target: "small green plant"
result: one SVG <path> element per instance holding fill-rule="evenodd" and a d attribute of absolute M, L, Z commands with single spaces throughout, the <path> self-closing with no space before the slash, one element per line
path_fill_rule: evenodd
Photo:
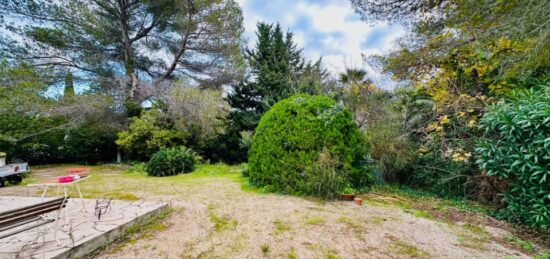
<path fill-rule="evenodd" d="M 429 257 L 427 253 L 414 246 L 401 241 L 397 241 L 392 244 L 392 249 L 394 253 L 400 257 L 417 258 L 424 258 Z"/>
<path fill-rule="evenodd" d="M 264 245 L 260 245 L 262 246 L 260 247 L 263 254 L 266 255 L 268 254 L 270 250 L 270 246 L 267 244 L 262 244 Z"/>
<path fill-rule="evenodd" d="M 289 223 L 286 222 L 279 219 L 278 219 L 274 221 L 276 232 L 274 233 L 279 234 L 280 234 L 284 232 L 288 231 L 292 229 Z"/>
<path fill-rule="evenodd" d="M 147 165 L 146 169 L 149 176 L 170 176 L 182 173 L 186 173 L 191 172 L 195 169 L 198 160 L 196 156 L 191 150 L 184 147 L 177 147 L 179 148 L 162 149 L 153 155 L 153 156 Z"/>
<path fill-rule="evenodd" d="M 235 229 L 238 223 L 237 220 L 234 220 L 230 219 L 228 215 L 219 215 L 215 212 L 215 208 L 211 206 L 208 208 L 209 212 L 209 217 L 211 222 L 214 223 L 214 227 L 216 231 L 220 232 L 221 231 L 227 230 L 231 230 Z"/>
<path fill-rule="evenodd" d="M 343 189 L 342 193 L 345 194 L 354 194 L 358 191 L 354 188 L 352 187 L 347 187 Z"/>
<path fill-rule="evenodd" d="M 296 250 L 293 248 L 291 248 L 287 255 L 287 258 L 290 259 L 297 259 L 297 257 Z"/>
<path fill-rule="evenodd" d="M 321 225 L 325 223 L 326 221 L 326 219 L 324 217 L 320 216 L 314 216 L 312 217 L 308 217 L 306 220 L 306 224 L 309 225 Z"/>
<path fill-rule="evenodd" d="M 127 169 L 127 171 L 125 172 L 132 173 L 142 173 L 146 172 L 147 164 L 142 162 L 138 162 L 133 164 Z"/>
<path fill-rule="evenodd" d="M 327 251 L 325 255 L 325 259 L 340 259 L 340 258 L 337 253 L 337 252 L 333 250 L 328 250 L 330 251 Z"/>

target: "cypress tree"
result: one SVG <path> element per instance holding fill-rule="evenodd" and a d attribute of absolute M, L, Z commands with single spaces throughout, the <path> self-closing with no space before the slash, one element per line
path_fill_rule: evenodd
<path fill-rule="evenodd" d="M 233 87 L 233 92 L 228 95 L 227 100 L 233 109 L 226 121 L 226 133 L 221 136 L 224 147 L 223 153 L 227 162 L 242 162 L 246 160 L 248 146 L 243 145 L 241 133 L 244 131 L 253 133 L 262 115 L 272 106 L 279 101 L 299 92 L 298 81 L 299 76 L 306 67 L 302 52 L 293 41 L 293 34 L 289 32 L 284 33 L 279 24 L 258 23 L 256 35 L 258 39 L 254 48 L 245 50 L 244 56 L 250 67 L 249 74 L 244 81 Z"/>
<path fill-rule="evenodd" d="M 65 98 L 71 98 L 75 96 L 74 84 L 73 80 L 73 76 L 71 72 L 70 73 L 69 71 L 65 77 L 64 97 Z"/>

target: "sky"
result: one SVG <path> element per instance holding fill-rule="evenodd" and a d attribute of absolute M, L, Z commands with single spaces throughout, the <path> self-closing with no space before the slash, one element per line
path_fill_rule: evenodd
<path fill-rule="evenodd" d="M 349 0 L 236 0 L 240 5 L 243 11 L 245 32 L 245 37 L 248 41 L 250 48 L 255 44 L 256 38 L 255 34 L 257 22 L 280 23 L 283 29 L 293 32 L 295 42 L 303 49 L 305 56 L 311 60 L 315 60 L 322 56 L 325 67 L 334 75 L 345 70 L 346 67 L 367 69 L 370 77 L 381 84 L 385 84 L 384 88 L 391 88 L 392 84 L 387 82 L 387 77 L 368 66 L 362 59 L 362 55 L 385 54 L 394 46 L 395 40 L 404 35 L 405 31 L 402 27 L 381 22 L 377 23 L 368 23 L 360 20 L 359 15 L 355 13 Z"/>

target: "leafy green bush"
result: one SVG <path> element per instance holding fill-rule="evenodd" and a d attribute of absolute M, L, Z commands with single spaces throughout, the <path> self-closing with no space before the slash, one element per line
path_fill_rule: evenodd
<path fill-rule="evenodd" d="M 348 185 L 358 188 L 364 187 L 372 182 L 371 176 L 362 163 L 366 156 L 366 149 L 364 137 L 352 119 L 350 112 L 330 98 L 321 96 L 297 95 L 281 101 L 273 106 L 262 118 L 254 136 L 249 158 L 249 173 L 251 183 L 269 190 L 283 193 L 312 195 L 329 198 Z"/>
<path fill-rule="evenodd" d="M 116 128 L 103 124 L 92 122 L 86 122 L 76 127 L 67 128 L 62 126 L 68 122 L 62 117 L 50 117 L 32 116 L 24 114 L 13 113 L 0 115 L 0 151 L 7 152 L 9 162 L 24 161 L 34 165 L 38 164 L 55 163 L 87 163 L 110 162 L 116 160 L 116 152 L 117 148 L 114 142 L 116 138 Z"/>
<path fill-rule="evenodd" d="M 494 175 L 509 181 L 510 187 L 503 200 L 506 205 L 506 216 L 512 220 L 526 223 L 532 226 L 550 229 L 550 85 L 540 87 L 527 90 L 514 91 L 509 98 L 489 107 L 481 122 L 480 127 L 485 130 L 489 137 L 479 143 L 476 149 L 478 155 L 477 164 L 490 175 Z"/>
<path fill-rule="evenodd" d="M 142 161 L 146 161 L 150 158 L 152 154 L 163 148 L 168 148 L 186 144 L 189 133 L 183 130 L 176 129 L 174 125 L 174 121 L 164 113 L 156 109 L 152 109 L 147 111 L 143 111 L 140 116 L 132 118 L 128 129 L 118 133 L 118 140 L 115 141 L 126 153 L 127 157 Z"/>
<path fill-rule="evenodd" d="M 148 176 L 169 176 L 176 175 L 182 173 L 186 173 L 191 172 L 195 169 L 198 159 L 195 155 L 191 150 L 184 147 L 176 147 L 178 148 L 162 149 L 153 155 L 151 159 L 148 163 L 146 168 Z"/>

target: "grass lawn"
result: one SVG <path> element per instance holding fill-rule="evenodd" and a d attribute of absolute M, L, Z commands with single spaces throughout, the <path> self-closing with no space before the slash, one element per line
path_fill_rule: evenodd
<path fill-rule="evenodd" d="M 325 201 L 309 198 L 261 193 L 247 184 L 247 180 L 241 176 L 242 166 L 215 165 L 199 165 L 196 171 L 188 174 L 160 178 L 147 176 L 139 166 L 111 165 L 92 166 L 92 177 L 81 184 L 84 196 L 88 198 L 112 198 L 133 201 L 165 201 L 172 205 L 173 210 L 158 220 L 136 229 L 123 240 L 94 254 L 96 258 L 362 258 L 380 257 L 389 258 L 473 258 L 526 258 L 530 256 L 545 255 L 542 247 L 533 242 L 517 237 L 513 228 L 482 213 L 491 210 L 473 203 L 436 199 L 390 187 L 378 187 L 364 196 L 364 204 L 359 206 L 343 201 Z M 72 165 L 33 167 L 33 172 L 23 183 L 30 183 L 64 174 L 64 170 Z M 22 185 L 0 188 L 0 195 L 14 195 L 28 196 L 40 194 L 40 189 Z M 53 190 L 47 195 L 55 195 Z"/>

